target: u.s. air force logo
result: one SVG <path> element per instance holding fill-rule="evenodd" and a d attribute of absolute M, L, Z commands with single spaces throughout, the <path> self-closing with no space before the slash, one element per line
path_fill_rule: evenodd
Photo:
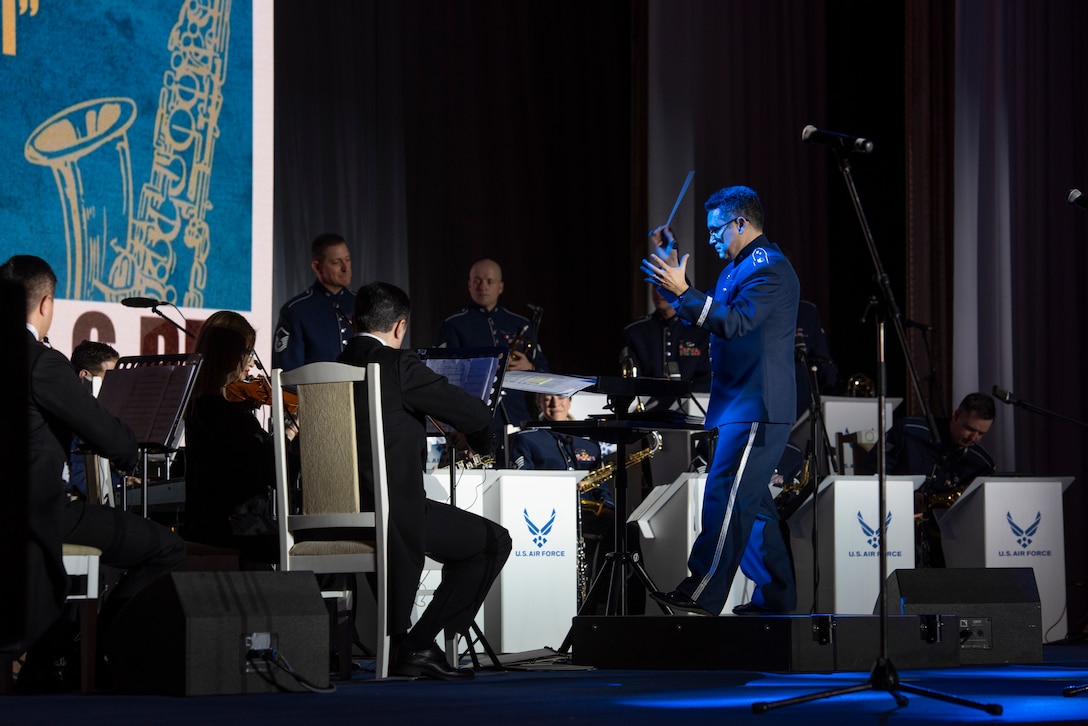
<path fill-rule="evenodd" d="M 1007 511 L 1006 516 L 1007 523 L 1019 549 L 1005 549 L 996 551 L 999 557 L 1051 557 L 1052 551 L 1048 549 L 1029 549 L 1040 528 L 1042 517 L 1041 512 L 1037 511 L 1034 519 L 1029 526 L 1020 526 L 1012 517 L 1011 511 Z"/>
<path fill-rule="evenodd" d="M 545 547 L 556 523 L 557 515 L 556 509 L 552 508 L 550 515 L 543 524 L 537 524 L 530 515 L 527 508 L 523 508 L 523 516 L 527 529 L 535 549 L 531 548 L 525 549 L 515 548 L 512 556 L 535 558 L 539 560 L 546 560 L 550 558 L 564 558 L 567 551 L 561 547 L 562 537 L 557 540 L 561 545 L 557 546 Z"/>
<path fill-rule="evenodd" d="M 547 541 L 547 537 L 550 533 L 555 521 L 556 515 L 556 511 L 553 507 L 550 517 L 544 525 L 538 525 L 533 522 L 526 508 L 523 511 L 524 518 L 533 542 L 538 548 L 542 548 Z"/>
<path fill-rule="evenodd" d="M 876 549 L 880 547 L 880 533 L 879 529 L 870 526 L 864 519 L 859 509 L 857 516 L 862 531 L 865 536 L 870 547 Z M 886 516 L 885 525 L 885 529 L 889 526 L 892 518 L 892 513 L 889 511 Z"/>
<path fill-rule="evenodd" d="M 1012 532 L 1021 548 L 1026 549 L 1031 543 L 1038 529 L 1041 522 L 1041 512 L 1038 512 L 1032 524 L 1025 528 L 1019 526 L 1013 519 L 1010 512 L 1007 512 L 1006 518 Z"/>
<path fill-rule="evenodd" d="M 880 528 L 868 524 L 859 509 L 857 518 L 862 534 L 865 538 L 869 549 L 861 549 L 849 550 L 847 554 L 850 557 L 875 557 L 880 553 L 882 541 Z M 902 557 L 902 550 L 890 550 L 883 553 L 886 558 L 897 558 Z M 886 531 L 892 520 L 892 511 L 887 511 L 883 529 Z"/>

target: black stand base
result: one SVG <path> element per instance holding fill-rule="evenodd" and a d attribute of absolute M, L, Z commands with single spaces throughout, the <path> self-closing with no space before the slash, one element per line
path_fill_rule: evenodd
<path fill-rule="evenodd" d="M 628 568 L 632 569 L 645 587 L 647 592 L 656 592 L 657 588 L 642 564 L 640 553 L 619 552 L 614 551 L 605 555 L 605 562 L 596 576 L 584 601 L 577 612 L 577 616 L 588 614 L 592 615 L 601 604 L 605 603 L 605 615 L 627 615 L 627 592 L 626 581 Z M 572 644 L 575 626 L 571 625 L 558 652 L 563 655 L 567 655 Z M 660 606 L 664 614 L 671 614 L 667 608 Z"/>
<path fill-rule="evenodd" d="M 982 710 L 991 715 L 1002 715 L 1003 707 L 999 704 L 985 704 L 900 682 L 895 667 L 889 660 L 881 658 L 876 661 L 871 670 L 869 680 L 865 683 L 772 702 L 757 702 L 752 705 L 753 713 L 760 714 L 776 708 L 868 690 L 885 691 L 893 697 L 900 708 L 908 705 L 908 700 L 903 692 L 914 694 L 958 705 Z"/>
<path fill-rule="evenodd" d="M 491 667 L 500 671 L 506 670 L 478 626 L 474 621 L 465 631 L 457 634 L 465 639 L 467 652 L 471 659 L 473 670 L 479 670 L 485 667 Z M 477 644 L 481 647 L 490 662 L 491 666 L 482 666 L 476 650 Z M 450 642 L 456 642 L 451 637 Z"/>

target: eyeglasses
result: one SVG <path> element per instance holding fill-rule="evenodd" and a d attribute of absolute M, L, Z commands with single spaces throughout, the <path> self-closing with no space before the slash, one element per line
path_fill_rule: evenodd
<path fill-rule="evenodd" d="M 743 218 L 741 215 L 724 223 L 711 232 L 710 236 L 711 240 L 722 236 L 727 227 Z"/>

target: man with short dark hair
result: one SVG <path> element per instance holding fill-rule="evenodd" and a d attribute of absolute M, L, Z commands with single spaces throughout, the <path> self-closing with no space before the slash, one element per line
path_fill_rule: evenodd
<path fill-rule="evenodd" d="M 73 349 L 71 359 L 72 367 L 81 379 L 100 378 L 104 376 L 105 372 L 115 368 L 120 355 L 113 347 L 106 343 L 96 341 L 84 340 Z"/>
<path fill-rule="evenodd" d="M 290 370 L 311 362 L 332 361 L 342 352 L 352 334 L 351 319 L 355 296 L 351 289 L 352 269 L 350 252 L 343 237 L 334 233 L 324 233 L 315 238 L 311 244 L 311 266 L 317 278 L 310 288 L 290 299 L 281 307 L 273 342 L 272 367 Z"/>
<path fill-rule="evenodd" d="M 337 360 L 355 365 L 380 364 L 390 499 L 389 572 L 389 630 L 393 640 L 390 670 L 395 675 L 428 677 L 445 680 L 470 679 L 474 672 L 451 667 L 434 639 L 443 630 L 465 634 L 511 551 L 512 542 L 507 529 L 487 519 L 426 497 L 422 478 L 426 459 L 426 419 L 431 416 L 461 432 L 475 451 L 487 454 L 495 449 L 490 409 L 481 401 L 431 370 L 411 351 L 401 350 L 406 338 L 410 305 L 407 294 L 391 284 L 375 282 L 358 289 L 354 318 L 357 333 Z M 412 627 L 410 617 L 426 555 L 443 564 L 441 582 L 425 611 Z M 370 439 L 365 427 L 359 427 L 357 442 L 363 501 L 373 501 Z M 356 397 L 357 417 L 367 420 L 366 386 L 358 385 Z"/>
<path fill-rule="evenodd" d="M 0 266 L 0 279 L 20 284 L 27 293 L 28 392 L 30 519 L 28 616 L 27 639 L 30 644 L 58 619 L 69 585 L 62 561 L 62 543 L 88 545 L 102 549 L 101 563 L 126 571 L 103 603 L 99 618 L 100 630 L 104 633 L 121 606 L 143 587 L 180 566 L 186 554 L 184 541 L 162 525 L 121 511 L 69 497 L 66 490 L 67 463 L 73 434 L 82 438 L 88 446 L 115 463 L 123 471 L 133 471 L 137 461 L 137 442 L 131 429 L 100 406 L 80 380 L 65 357 L 43 343 L 53 320 L 56 277 L 46 261 L 31 255 L 15 255 Z M 28 667 L 34 659 L 33 649 L 28 659 Z"/>
<path fill-rule="evenodd" d="M 72 350 L 71 365 L 81 380 L 89 383 L 94 380 L 99 386 L 106 372 L 115 368 L 120 357 L 119 353 L 109 344 L 96 341 L 84 340 Z M 69 461 L 69 491 L 86 498 L 88 494 L 86 477 L 85 456 L 77 452 L 82 444 L 78 437 L 73 437 L 72 446 L 72 455 Z M 121 484 L 122 478 L 115 472 L 112 478 L 115 486 Z M 92 394 L 97 395 L 98 387 L 92 387 Z"/>
<path fill-rule="evenodd" d="M 916 494 L 915 513 L 921 515 L 916 528 L 916 567 L 944 567 L 945 563 L 937 519 L 977 476 L 993 473 L 996 468 L 993 459 L 979 443 L 993 425 L 997 409 L 992 397 L 982 391 L 966 395 L 950 418 L 936 419 L 936 427 L 941 440 L 933 441 L 929 427 L 924 417 L 905 417 L 898 420 L 886 437 L 885 456 L 885 474 L 923 475 L 927 478 Z M 878 452 L 874 447 L 855 467 L 858 474 L 876 474 Z"/>

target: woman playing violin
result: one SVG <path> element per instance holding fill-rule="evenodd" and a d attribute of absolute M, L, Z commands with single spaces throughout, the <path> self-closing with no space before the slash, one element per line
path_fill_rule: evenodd
<path fill-rule="evenodd" d="M 241 549 L 244 561 L 277 562 L 278 542 L 270 507 L 275 478 L 273 440 L 254 414 L 255 403 L 239 399 L 235 387 L 246 375 L 254 360 L 255 331 L 244 317 L 231 311 L 219 311 L 207 319 L 196 338 L 195 351 L 203 357 L 185 418 L 186 454 L 186 504 L 184 537 L 188 540 Z M 292 423 L 285 431 L 292 441 L 298 429 Z"/>

